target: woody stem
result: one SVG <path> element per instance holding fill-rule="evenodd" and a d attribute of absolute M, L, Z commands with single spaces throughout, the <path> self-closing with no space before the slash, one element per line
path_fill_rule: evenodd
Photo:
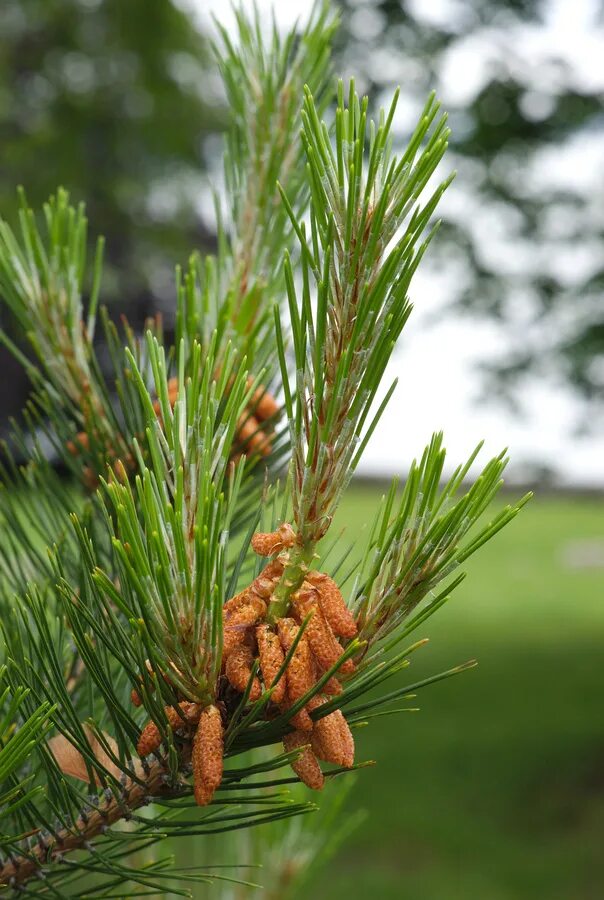
<path fill-rule="evenodd" d="M 62 829 L 54 834 L 48 836 L 40 843 L 19 857 L 13 857 L 0 868 L 0 890 L 7 885 L 12 887 L 23 884 L 49 864 L 58 861 L 63 854 L 81 849 L 108 827 L 127 817 L 133 811 L 149 802 L 150 797 L 158 796 L 171 789 L 165 780 L 166 768 L 160 761 L 155 761 L 146 772 L 144 784 L 129 778 L 123 786 L 120 797 L 113 796 L 104 807 L 99 806 L 94 808 L 82 820 L 82 826 L 74 830 Z"/>

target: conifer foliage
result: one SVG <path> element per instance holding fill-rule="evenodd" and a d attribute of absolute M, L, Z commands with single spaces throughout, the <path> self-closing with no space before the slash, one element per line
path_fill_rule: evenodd
<path fill-rule="evenodd" d="M 397 98 L 372 121 L 367 100 L 340 83 L 332 97 L 328 47 L 337 21 L 326 6 L 317 6 L 305 29 L 285 35 L 238 11 L 236 40 L 221 28 L 216 52 L 234 117 L 225 152 L 226 197 L 217 197 L 219 237 L 217 256 L 202 260 L 195 254 L 176 280 L 176 341 L 166 342 L 159 318 L 140 337 L 97 311 L 102 292 L 102 239 L 89 262 L 86 214 L 61 189 L 38 216 L 23 197 L 18 227 L 0 223 L 0 292 L 30 346 L 27 354 L 3 337 L 30 374 L 33 394 L 2 465 L 0 574 L 2 643 L 0 882 L 7 890 L 52 897 L 161 895 L 188 896 L 189 884 L 225 878 L 211 869 L 175 869 L 161 851 L 161 840 L 208 835 L 275 823 L 315 811 L 314 799 L 287 790 L 298 779 L 314 791 L 364 763 L 356 729 L 379 709 L 473 663 L 385 692 L 383 686 L 425 641 L 407 639 L 461 584 L 461 564 L 515 516 L 523 501 L 486 521 L 483 515 L 501 486 L 506 455 L 490 460 L 469 488 L 467 481 L 478 450 L 445 481 L 443 439 L 437 434 L 400 485 L 394 481 L 367 535 L 330 536 L 338 504 L 387 403 L 405 401 L 383 382 L 386 366 L 410 313 L 410 282 L 435 232 L 434 212 L 450 178 L 434 181 L 448 142 L 446 119 L 431 96 L 404 151 L 396 154 L 391 131 Z M 111 375 L 99 359 L 94 336 L 98 317 L 109 352 Z M 362 543 L 363 559 L 351 572 L 345 568 L 350 546 Z M 72 473 L 67 482 L 54 473 L 57 459 Z"/>

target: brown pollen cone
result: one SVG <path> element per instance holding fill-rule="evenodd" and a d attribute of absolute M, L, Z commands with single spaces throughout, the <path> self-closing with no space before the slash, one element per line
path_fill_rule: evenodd
<path fill-rule="evenodd" d="M 234 648 L 226 659 L 225 672 L 227 679 L 234 688 L 241 693 L 244 693 L 251 678 L 254 658 L 251 649 L 245 643 Z M 258 677 L 254 676 L 251 688 L 249 695 L 249 699 L 254 702 L 260 697 L 262 690 Z"/>
<path fill-rule="evenodd" d="M 314 790 L 322 790 L 325 780 L 319 764 L 311 746 L 306 746 L 301 755 L 291 764 L 294 771 L 305 785 Z M 289 752 L 309 744 L 309 736 L 301 731 L 297 730 L 284 736 L 283 743 L 285 750 Z"/>
<path fill-rule="evenodd" d="M 212 800 L 214 793 L 221 783 L 223 772 L 223 756 L 224 748 L 222 720 L 218 707 L 211 705 L 202 710 L 193 742 L 192 759 L 192 764 L 194 784 L 194 796 L 198 805 L 203 806 L 208 805 Z"/>
<path fill-rule="evenodd" d="M 253 536 L 251 542 L 252 548 L 258 555 L 266 557 L 272 556 L 284 549 L 289 548 L 295 543 L 296 538 L 295 533 L 292 527 L 289 523 L 283 523 L 276 531 L 268 533 L 257 532 Z"/>
<path fill-rule="evenodd" d="M 266 434 L 262 429 L 259 422 L 254 415 L 247 413 L 240 417 L 238 421 L 235 436 L 237 443 L 243 446 L 243 454 L 257 453 L 263 456 L 269 455 L 272 448 L 271 442 Z"/>
<path fill-rule="evenodd" d="M 266 603 L 258 596 L 250 594 L 246 603 L 235 609 L 225 619 L 223 637 L 223 658 L 226 660 L 234 648 L 244 642 L 249 628 L 256 625 L 258 621 L 264 618 L 266 614 Z"/>
<path fill-rule="evenodd" d="M 334 634 L 345 639 L 351 639 L 357 636 L 358 630 L 353 614 L 348 608 L 336 582 L 326 574 L 314 571 L 307 574 L 307 579 L 318 592 L 321 609 Z"/>
<path fill-rule="evenodd" d="M 313 659 L 306 635 L 302 635 L 287 666 L 286 673 L 287 694 L 288 706 L 293 705 L 308 692 L 312 689 L 316 681 Z M 277 622 L 279 637 L 283 648 L 286 653 L 290 650 L 297 636 L 299 629 L 293 619 L 283 618 Z M 298 730 L 311 731 L 314 726 L 307 710 L 303 707 L 292 718 L 292 722 Z"/>
<path fill-rule="evenodd" d="M 338 679 L 334 675 L 327 680 L 322 689 L 325 694 L 333 696 L 341 694 L 343 690 L 342 686 Z"/>
<path fill-rule="evenodd" d="M 69 440 L 66 444 L 66 448 L 71 455 L 76 456 L 83 451 L 88 451 L 90 448 L 90 443 L 88 435 L 85 431 L 81 431 L 76 434 L 74 441 Z"/>
<path fill-rule="evenodd" d="M 249 601 L 249 597 L 250 591 L 248 586 L 244 590 L 234 596 L 224 603 L 223 608 L 223 618 L 230 616 L 234 611 L 238 609 Z"/>
<path fill-rule="evenodd" d="M 265 687 L 270 688 L 284 662 L 285 656 L 278 635 L 266 624 L 261 624 L 256 627 L 256 637 L 258 645 L 258 649 L 260 668 Z M 286 672 L 273 687 L 272 699 L 275 704 L 279 705 L 284 702 L 286 687 Z"/>
<path fill-rule="evenodd" d="M 200 713 L 200 704 L 189 702 L 180 702 L 177 707 L 165 707 L 165 712 L 169 725 L 173 731 L 196 724 Z M 142 731 L 137 744 L 137 751 L 141 758 L 155 752 L 161 744 L 162 736 L 156 723 L 152 720 L 146 724 Z"/>
<path fill-rule="evenodd" d="M 335 665 L 344 653 L 344 649 L 335 636 L 319 605 L 319 596 L 317 591 L 305 582 L 302 587 L 293 597 L 293 609 L 297 619 L 301 622 L 310 614 L 305 633 L 312 651 L 320 667 L 326 672 Z M 339 668 L 339 673 L 344 675 L 353 673 L 355 667 L 353 661 L 348 658 Z"/>
<path fill-rule="evenodd" d="M 279 407 L 275 399 L 266 389 L 263 385 L 259 385 L 251 397 L 248 405 L 258 420 L 265 421 L 275 417 L 279 411 Z M 250 387 L 254 379 L 248 378 L 248 388 Z"/>
<path fill-rule="evenodd" d="M 311 742 L 314 753 L 318 758 L 336 765 L 348 768 L 354 766 L 354 740 L 347 722 L 341 710 L 335 710 L 327 715 L 314 721 L 314 725 Z M 315 709 L 325 703 L 326 697 L 313 697 L 312 708 Z"/>

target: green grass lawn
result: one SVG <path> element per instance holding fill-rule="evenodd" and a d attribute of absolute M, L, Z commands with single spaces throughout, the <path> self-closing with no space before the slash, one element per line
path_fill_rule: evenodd
<path fill-rule="evenodd" d="M 358 759 L 377 759 L 377 767 L 360 773 L 348 805 L 367 809 L 368 819 L 315 881 L 308 895 L 320 900 L 367 898 L 375 900 L 592 900 L 604 894 L 604 568 L 572 565 L 577 543 L 604 540 L 604 500 L 534 499 L 513 523 L 467 563 L 469 577 L 447 605 L 416 634 L 432 639 L 426 648 L 414 655 L 405 679 L 409 681 L 474 657 L 480 662 L 478 668 L 418 693 L 421 712 L 377 719 L 358 733 Z M 351 532 L 371 517 L 376 501 L 375 490 L 358 488 L 351 491 L 340 516 Z"/>

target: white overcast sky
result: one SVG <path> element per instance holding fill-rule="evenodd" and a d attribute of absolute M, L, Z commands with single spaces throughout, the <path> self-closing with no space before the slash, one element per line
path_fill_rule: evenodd
<path fill-rule="evenodd" d="M 475 405 L 477 382 L 472 370 L 475 362 L 501 349 L 501 335 L 495 326 L 467 319 L 442 319 L 434 324 L 434 315 L 447 301 L 447 278 L 431 271 L 428 257 L 411 290 L 415 309 L 387 374 L 400 380 L 398 388 L 366 452 L 361 471 L 367 474 L 403 473 L 413 457 L 420 454 L 434 430 L 444 430 L 450 467 L 463 459 L 477 442 L 485 438 L 487 451 L 497 452 L 508 446 L 512 460 L 510 474 L 522 479 L 524 463 L 546 463 L 559 470 L 564 483 L 604 484 L 604 423 L 596 436 L 580 437 L 573 434 L 577 400 L 564 389 L 554 389 L 537 381 L 524 387 L 522 400 L 529 414 L 519 420 L 500 406 Z M 589 28 L 590 0 L 553 0 L 545 27 L 527 28 L 518 35 L 519 44 L 530 58 L 553 49 L 572 63 L 582 81 L 596 78 L 604 85 L 604 37 Z M 471 44 L 458 50 L 456 59 L 450 59 L 446 80 L 437 88 L 446 106 L 448 92 L 458 102 L 480 87 L 482 67 L 486 63 L 480 47 Z M 578 156 L 550 161 L 548 177 L 563 179 L 592 165 L 602 166 L 602 144 Z M 229 5 L 222 0 L 180 0 L 208 29 L 212 12 L 228 27 L 233 25 Z M 285 28 L 310 9 L 310 0 L 289 0 L 275 3 L 278 22 Z M 420 7 L 425 17 L 448 16 L 458 0 L 434 0 Z M 260 9 L 270 7 L 268 0 L 259 0 Z"/>

